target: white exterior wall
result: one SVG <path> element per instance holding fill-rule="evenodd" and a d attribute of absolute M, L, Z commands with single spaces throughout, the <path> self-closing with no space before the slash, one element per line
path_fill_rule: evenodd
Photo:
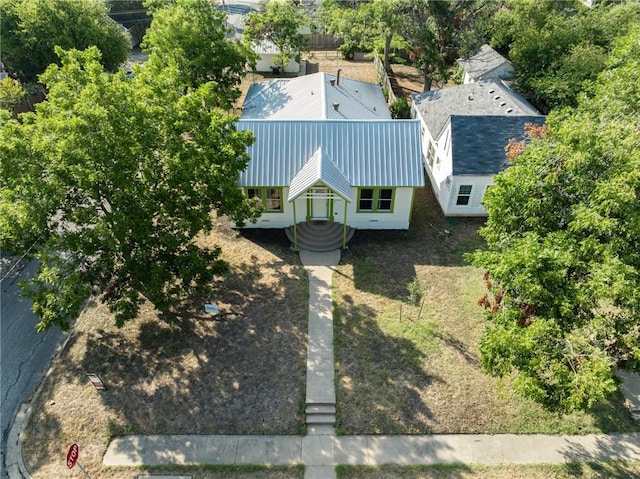
<path fill-rule="evenodd" d="M 347 206 L 347 223 L 350 227 L 358 229 L 369 229 L 378 230 L 387 229 L 404 230 L 409 229 L 411 211 L 413 200 L 414 188 L 410 187 L 399 188 L 395 188 L 395 195 L 393 205 L 393 213 L 357 213 L 357 206 L 358 193 L 357 188 L 352 188 L 352 195 L 353 201 Z M 334 201 L 334 220 L 342 222 L 344 207 L 344 201 Z"/>
<path fill-rule="evenodd" d="M 448 197 L 443 209 L 445 216 L 487 216 L 487 213 L 482 204 L 482 202 L 488 186 L 493 184 L 493 176 L 456 176 L 452 178 L 450 187 L 448 190 Z M 456 205 L 459 189 L 461 185 L 471 185 L 472 187 L 468 205 Z"/>
<path fill-rule="evenodd" d="M 423 161 L 423 165 L 428 177 L 435 196 L 441 208 L 445 213 L 450 200 L 451 190 L 451 181 L 447 185 L 447 179 L 452 176 L 451 144 L 450 123 L 447 124 L 445 132 L 441 136 L 440 143 L 436 143 L 431 134 L 422 117 L 416 109 L 412 106 L 411 117 L 421 119 L 421 130 Z M 435 155 L 431 166 L 429 165 L 428 158 L 429 146 L 431 142 L 434 146 L 435 150 Z"/>
<path fill-rule="evenodd" d="M 408 229 L 410 221 L 414 191 L 413 187 L 396 188 L 393 205 L 393 213 L 357 213 L 357 207 L 358 189 L 354 187 L 351 190 L 353 201 L 347 205 L 347 223 L 351 228 L 380 230 L 384 229 Z M 256 223 L 246 223 L 245 228 L 285 228 L 294 225 L 293 204 L 284 200 L 282 213 L 263 213 Z M 307 213 L 307 198 L 297 198 L 295 202 L 296 215 L 295 219 L 298 223 L 306 221 Z M 337 196 L 333 201 L 333 221 L 343 223 L 345 201 Z M 287 198 L 289 188 L 285 187 L 283 191 L 283 197 Z"/>
<path fill-rule="evenodd" d="M 270 72 L 272 71 L 271 67 L 274 66 L 274 59 L 275 55 L 271 54 L 262 54 L 256 63 L 256 71 L 261 72 Z M 287 73 L 299 73 L 300 69 L 300 64 L 293 59 L 291 59 L 287 66 L 286 64 L 285 71 Z"/>

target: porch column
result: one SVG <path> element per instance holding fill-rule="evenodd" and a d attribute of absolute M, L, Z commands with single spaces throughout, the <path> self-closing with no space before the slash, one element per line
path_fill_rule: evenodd
<path fill-rule="evenodd" d="M 343 227 L 343 236 L 342 249 L 345 249 L 346 247 L 347 225 L 347 207 L 348 203 L 345 199 L 344 202 L 344 206 Z"/>
<path fill-rule="evenodd" d="M 293 228 L 294 242 L 294 248 L 298 249 L 297 236 L 297 229 L 296 208 L 296 200 L 294 199 L 292 203 L 293 205 L 293 216 L 294 224 Z"/>

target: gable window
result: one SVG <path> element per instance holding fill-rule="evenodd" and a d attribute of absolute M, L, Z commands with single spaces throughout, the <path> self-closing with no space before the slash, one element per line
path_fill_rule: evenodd
<path fill-rule="evenodd" d="M 282 188 L 247 188 L 247 196 L 250 198 L 257 198 L 262 205 L 264 211 L 269 212 L 283 212 L 282 203 Z"/>
<path fill-rule="evenodd" d="M 456 202 L 456 205 L 467 205 L 469 204 L 472 187 L 472 185 L 460 185 L 458 194 Z"/>
<path fill-rule="evenodd" d="M 393 212 L 394 188 L 359 188 L 358 197 L 358 212 Z"/>
<path fill-rule="evenodd" d="M 434 144 L 430 141 L 429 140 L 429 145 L 428 149 L 427 156 L 428 165 L 431 167 L 433 166 L 433 162 L 435 157 L 436 157 L 435 148 Z"/>

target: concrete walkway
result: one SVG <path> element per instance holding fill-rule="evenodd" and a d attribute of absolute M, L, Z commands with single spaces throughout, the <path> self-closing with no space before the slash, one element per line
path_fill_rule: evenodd
<path fill-rule="evenodd" d="M 336 464 L 359 465 L 396 464 L 402 465 L 473 464 L 493 465 L 502 463 L 521 464 L 605 461 L 640 461 L 640 434 L 585 435 L 581 436 L 531 435 L 434 435 L 412 436 L 336 436 L 334 431 L 336 398 L 335 391 L 331 284 L 333 268 L 339 261 L 341 252 L 317 253 L 301 250 L 300 258 L 309 276 L 309 293 L 306 410 L 307 436 L 224 436 L 181 435 L 165 436 L 125 436 L 111 440 L 102 462 L 108 466 L 227 464 L 305 465 L 305 479 L 334 479 Z M 631 409 L 640 410 L 640 375 L 632 374 L 624 376 L 623 392 Z M 15 439 L 14 455 L 21 458 L 19 440 Z M 15 479 L 31 476 L 24 473 L 9 476 Z"/>

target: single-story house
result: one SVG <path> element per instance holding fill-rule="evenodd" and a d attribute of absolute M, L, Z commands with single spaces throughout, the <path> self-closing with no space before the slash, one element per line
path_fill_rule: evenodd
<path fill-rule="evenodd" d="M 249 148 L 250 164 L 241 175 L 239 183 L 249 196 L 258 198 L 264 210 L 257 223 L 246 226 L 254 228 L 291 228 L 295 247 L 300 227 L 308 223 L 317 225 L 331 223 L 341 231 L 340 245 L 345 247 L 348 229 L 408 229 L 411 216 L 415 188 L 424 186 L 420 132 L 420 122 L 416 120 L 391 120 L 380 86 L 342 77 L 321 73 L 289 79 L 279 79 L 252 85 L 245 100 L 242 115 L 237 124 L 238 129 L 252 131 L 257 141 Z"/>
<path fill-rule="evenodd" d="M 253 44 L 253 51 L 259 55 L 256 65 L 255 71 L 260 72 L 276 72 L 281 70 L 281 66 L 277 64 L 275 58 L 279 51 L 275 44 L 267 39 Z M 291 59 L 287 65 L 285 65 L 283 72 L 286 73 L 300 73 L 300 57 L 298 54 L 296 57 Z"/>
<path fill-rule="evenodd" d="M 511 80 L 514 76 L 514 70 L 512 64 L 504 57 L 488 45 L 484 44 L 475 54 L 464 58 L 458 59 L 458 63 L 464 69 L 464 84 L 494 79 L 495 80 Z"/>
<path fill-rule="evenodd" d="M 526 123 L 543 124 L 546 119 L 533 106 L 499 81 L 481 81 L 412 95 L 411 117 L 420 119 L 424 158 L 424 166 L 439 204 L 446 216 L 487 216 L 482 201 L 487 190 L 493 183 L 493 176 L 508 167 L 506 155 L 504 148 L 511 138 L 524 138 L 524 127 Z"/>

